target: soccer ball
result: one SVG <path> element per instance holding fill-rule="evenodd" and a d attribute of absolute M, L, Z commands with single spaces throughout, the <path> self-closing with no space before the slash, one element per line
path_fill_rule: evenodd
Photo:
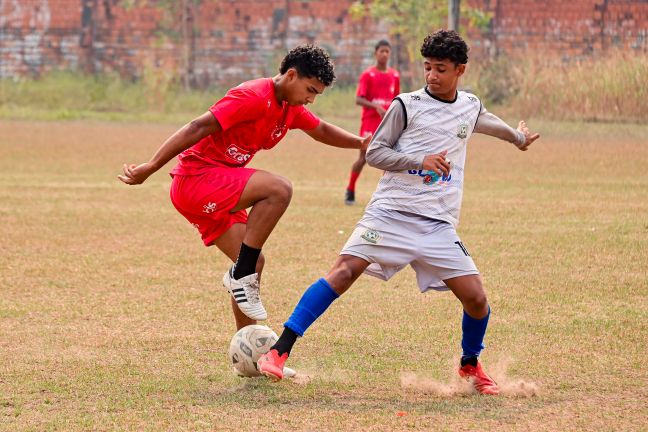
<path fill-rule="evenodd" d="M 257 368 L 257 360 L 264 354 L 269 351 L 271 347 L 279 339 L 274 331 L 268 327 L 261 325 L 249 325 L 239 330 L 232 338 L 229 349 L 229 357 L 236 373 L 241 376 L 248 377 L 256 377 L 261 375 Z"/>

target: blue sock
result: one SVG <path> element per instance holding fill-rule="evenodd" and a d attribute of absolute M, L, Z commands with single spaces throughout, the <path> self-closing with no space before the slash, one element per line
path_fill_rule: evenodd
<path fill-rule="evenodd" d="M 489 305 L 488 313 L 483 319 L 477 319 L 473 318 L 464 311 L 462 323 L 462 330 L 463 334 L 461 343 L 464 357 L 477 357 L 485 347 L 483 342 L 491 311 Z"/>
<path fill-rule="evenodd" d="M 284 326 L 291 329 L 301 337 L 304 333 L 317 318 L 323 314 L 326 310 L 339 295 L 334 291 L 325 279 L 321 278 L 313 284 L 305 291 L 290 317 Z"/>

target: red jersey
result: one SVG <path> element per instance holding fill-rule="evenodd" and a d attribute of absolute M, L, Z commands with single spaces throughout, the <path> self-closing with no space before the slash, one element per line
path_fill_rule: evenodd
<path fill-rule="evenodd" d="M 249 163 L 258 150 L 273 148 L 285 135 L 289 129 L 301 129 L 308 130 L 316 128 L 321 120 L 303 106 L 291 106 L 284 102 L 281 106 L 277 101 L 274 85 L 272 78 L 262 78 L 243 83 L 229 90 L 226 95 L 209 109 L 222 127 L 222 131 L 209 135 L 178 156 L 179 162 L 171 171 L 171 175 L 186 175 L 199 174 L 211 167 L 243 167 Z"/>
<path fill-rule="evenodd" d="M 356 95 L 364 98 L 373 103 L 381 105 L 384 109 L 388 108 L 392 101 L 400 92 L 400 78 L 399 74 L 396 70 L 389 68 L 385 71 L 381 71 L 374 66 L 370 66 L 360 76 Z M 362 106 L 362 121 L 363 125 L 361 129 L 369 131 L 373 133 L 382 119 L 375 109 Z"/>

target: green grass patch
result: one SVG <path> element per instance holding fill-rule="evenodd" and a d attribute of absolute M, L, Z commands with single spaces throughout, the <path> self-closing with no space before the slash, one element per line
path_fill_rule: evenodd
<path fill-rule="evenodd" d="M 170 81 L 161 84 L 144 79 L 136 82 L 124 80 L 115 75 L 100 75 L 92 76 L 78 73 L 64 72 L 53 72 L 38 79 L 0 80 L 0 118 L 12 119 L 67 120 L 97 120 L 127 122 L 185 122 L 203 113 L 226 93 L 226 89 L 218 88 L 211 88 L 203 90 L 186 90 Z M 355 89 L 333 87 L 317 98 L 317 103 L 311 107 L 315 113 L 327 117 L 338 118 L 359 115 L 360 108 L 355 106 Z"/>

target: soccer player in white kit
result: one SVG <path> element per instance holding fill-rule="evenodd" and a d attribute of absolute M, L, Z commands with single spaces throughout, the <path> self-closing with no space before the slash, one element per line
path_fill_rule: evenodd
<path fill-rule="evenodd" d="M 306 290 L 284 327 L 283 333 L 271 350 L 258 361 L 258 369 L 274 381 L 283 378 L 283 367 L 297 338 L 363 273 L 387 280 L 408 264 L 415 270 L 420 291 L 451 290 L 463 306 L 462 333 L 462 353 L 459 375 L 470 380 L 480 394 L 498 395 L 498 384 L 487 375 L 478 359 L 483 345 L 490 309 L 478 270 L 456 232 L 461 204 L 467 143 L 473 132 L 484 133 L 510 142 L 523 151 L 540 136 L 530 132 L 522 120 L 515 130 L 484 108 L 478 97 L 463 91 L 457 91 L 458 81 L 466 68 L 468 47 L 456 32 L 440 30 L 425 38 L 421 50 L 424 61 L 424 73 L 427 85 L 423 89 L 399 95 L 391 104 L 368 149 L 366 159 L 369 165 L 385 171 L 363 215 L 330 271 Z"/>

